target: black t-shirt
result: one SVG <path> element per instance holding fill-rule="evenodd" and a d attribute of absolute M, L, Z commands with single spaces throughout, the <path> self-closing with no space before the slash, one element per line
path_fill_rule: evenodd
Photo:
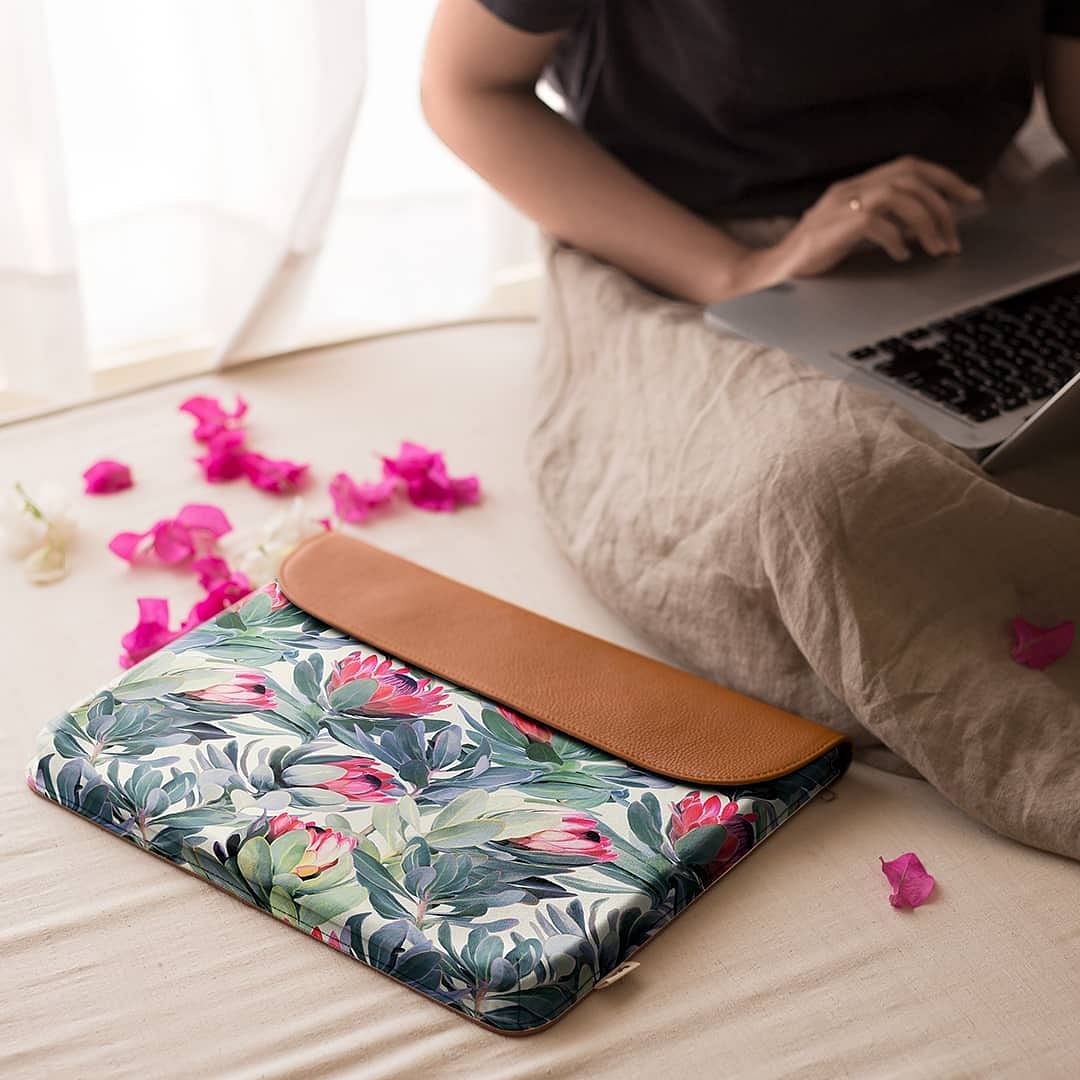
<path fill-rule="evenodd" d="M 987 174 L 1029 113 L 1042 32 L 1080 36 L 1080 0 L 701 0 L 479 0 L 506 23 L 531 33 L 567 29 L 546 75 L 566 99 L 571 119 L 645 180 L 692 209 L 714 218 L 800 213 L 830 184 L 906 153 L 943 163 L 974 182 Z"/>

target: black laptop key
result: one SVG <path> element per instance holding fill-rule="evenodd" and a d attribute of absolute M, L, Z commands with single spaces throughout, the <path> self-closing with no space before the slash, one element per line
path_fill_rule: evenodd
<path fill-rule="evenodd" d="M 917 371 L 925 371 L 936 366 L 938 359 L 938 353 L 932 349 L 919 350 L 909 349 L 901 349 L 893 358 L 878 365 L 876 369 L 891 377 L 899 379 L 909 373 Z"/>
<path fill-rule="evenodd" d="M 1022 291 L 984 306 L 943 318 L 851 351 L 848 355 L 852 360 L 868 360 L 875 371 L 978 423 L 1053 395 L 1080 372 L 1080 273 Z"/>
<path fill-rule="evenodd" d="M 879 341 L 876 346 L 879 350 L 895 354 L 904 351 L 908 348 L 907 344 L 899 337 L 891 337 Z"/>
<path fill-rule="evenodd" d="M 985 422 L 1000 415 L 1000 409 L 992 402 L 987 404 L 981 405 L 971 410 L 969 415 L 972 420 L 978 423 Z"/>
<path fill-rule="evenodd" d="M 937 384 L 925 386 L 922 391 L 925 395 L 937 402 L 941 403 L 945 403 L 951 395 L 949 391 Z"/>

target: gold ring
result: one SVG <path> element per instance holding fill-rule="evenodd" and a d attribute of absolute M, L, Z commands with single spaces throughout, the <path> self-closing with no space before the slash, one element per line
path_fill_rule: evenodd
<path fill-rule="evenodd" d="M 848 206 L 850 210 L 856 213 L 862 211 L 863 207 L 862 200 L 857 196 L 852 196 L 848 201 Z"/>

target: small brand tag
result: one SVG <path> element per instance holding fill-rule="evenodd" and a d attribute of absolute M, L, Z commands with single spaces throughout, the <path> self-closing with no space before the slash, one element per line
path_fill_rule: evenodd
<path fill-rule="evenodd" d="M 626 976 L 641 965 L 635 961 L 626 961 L 596 983 L 594 989 L 599 990 L 607 988 Z"/>

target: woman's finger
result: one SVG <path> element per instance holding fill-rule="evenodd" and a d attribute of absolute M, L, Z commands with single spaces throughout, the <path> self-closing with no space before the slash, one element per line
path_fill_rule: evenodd
<path fill-rule="evenodd" d="M 918 158 L 901 159 L 907 163 L 915 174 L 945 194 L 960 201 L 970 203 L 980 201 L 983 196 L 980 188 L 968 183 L 955 172 L 941 165 Z"/>
<path fill-rule="evenodd" d="M 900 228 L 888 219 L 877 214 L 869 214 L 862 235 L 885 250 L 894 260 L 901 262 L 907 261 L 911 256 L 910 250 L 904 239 Z"/>
<path fill-rule="evenodd" d="M 948 241 L 940 229 L 934 216 L 922 200 L 898 185 L 891 184 L 872 192 L 869 208 L 875 213 L 888 215 L 896 219 L 912 233 L 926 252 L 935 256 L 945 254 L 948 249 Z"/>
<path fill-rule="evenodd" d="M 949 250 L 954 254 L 962 251 L 955 214 L 949 202 L 932 186 L 913 178 L 900 177 L 894 182 L 900 187 L 921 200 L 933 217 L 941 234 L 945 239 Z"/>

